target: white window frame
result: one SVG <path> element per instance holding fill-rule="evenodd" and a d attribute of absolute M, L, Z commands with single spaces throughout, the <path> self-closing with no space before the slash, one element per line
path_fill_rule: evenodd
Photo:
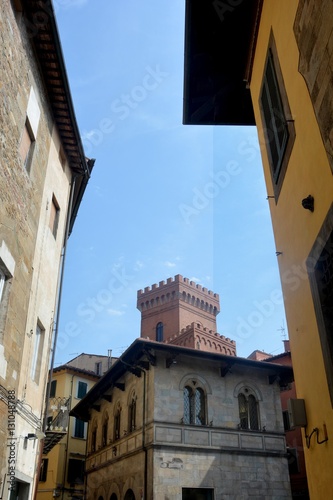
<path fill-rule="evenodd" d="M 1 303 L 4 287 L 5 285 L 6 277 L 3 271 L 0 268 L 0 303 Z"/>
<path fill-rule="evenodd" d="M 34 382 L 38 384 L 40 376 L 41 370 L 42 357 L 44 341 L 44 335 L 45 331 L 39 322 L 37 322 L 35 334 L 34 350 L 33 353 L 31 368 L 31 377 Z"/>

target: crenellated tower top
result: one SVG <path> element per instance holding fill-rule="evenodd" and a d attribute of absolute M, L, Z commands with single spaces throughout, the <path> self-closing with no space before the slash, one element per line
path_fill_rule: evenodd
<path fill-rule="evenodd" d="M 139 290 L 137 294 L 137 307 L 141 313 L 141 336 L 147 338 L 166 341 L 194 322 L 199 324 L 216 333 L 216 316 L 220 312 L 219 295 L 196 283 L 180 275 L 176 276 L 147 287 L 143 290 Z M 157 326 L 162 323 L 163 331 L 158 339 Z"/>

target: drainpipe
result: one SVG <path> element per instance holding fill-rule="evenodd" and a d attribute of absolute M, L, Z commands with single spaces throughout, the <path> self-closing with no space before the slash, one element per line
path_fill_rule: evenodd
<path fill-rule="evenodd" d="M 66 440 L 65 453 L 64 465 L 63 474 L 63 479 L 62 483 L 63 485 L 62 492 L 62 500 L 64 499 L 65 486 L 67 470 L 68 470 L 68 453 L 69 443 L 70 423 L 70 416 L 68 416 L 68 424 Z M 71 378 L 70 402 L 68 410 L 68 413 L 70 413 L 71 406 L 73 398 L 73 383 L 75 375 L 73 374 Z"/>

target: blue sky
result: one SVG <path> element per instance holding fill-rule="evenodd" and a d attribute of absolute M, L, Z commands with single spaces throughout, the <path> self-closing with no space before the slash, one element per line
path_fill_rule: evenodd
<path fill-rule="evenodd" d="M 281 328 L 286 324 L 270 217 L 255 127 L 203 127 L 182 125 L 184 34 L 184 2 L 179 0 L 159 1 L 53 0 L 78 123 L 87 156 L 96 158 L 96 164 L 85 194 L 68 246 L 56 361 L 56 365 L 65 362 L 81 352 L 104 354 L 110 349 L 116 357 L 140 335 L 140 314 L 136 307 L 137 290 L 179 274 L 194 280 L 220 295 L 221 312 L 217 318 L 218 332 L 237 341 L 237 355 L 246 356 L 256 349 L 262 349 L 275 354 L 283 350 Z"/>

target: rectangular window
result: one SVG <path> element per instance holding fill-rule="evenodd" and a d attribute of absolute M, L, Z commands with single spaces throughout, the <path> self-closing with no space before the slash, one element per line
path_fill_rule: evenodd
<path fill-rule="evenodd" d="M 85 422 L 77 418 L 75 418 L 74 430 L 74 434 L 73 437 L 78 438 L 84 439 L 86 438 L 86 434 L 85 433 L 86 429 Z"/>
<path fill-rule="evenodd" d="M 210 488 L 182 488 L 182 500 L 214 500 L 214 489 Z"/>
<path fill-rule="evenodd" d="M 315 310 L 326 373 L 328 386 L 330 392 L 332 407 L 333 405 L 333 204 L 332 204 L 307 261 L 307 266 Z"/>
<path fill-rule="evenodd" d="M 56 396 L 56 390 L 57 382 L 56 380 L 52 380 L 51 382 L 50 393 L 50 397 L 53 398 Z"/>
<path fill-rule="evenodd" d="M 43 457 L 41 464 L 39 479 L 40 482 L 46 482 L 47 478 L 48 463 L 48 459 L 44 458 Z"/>
<path fill-rule="evenodd" d="M 295 448 L 291 448 L 287 447 L 288 466 L 289 470 L 289 474 L 295 474 L 299 473 L 299 467 L 298 460 L 297 449 Z"/>
<path fill-rule="evenodd" d="M 80 381 L 79 380 L 77 387 L 77 398 L 81 399 L 86 395 L 87 391 L 87 383 Z"/>
<path fill-rule="evenodd" d="M 32 360 L 31 371 L 31 377 L 38 385 L 39 381 L 41 368 L 43 348 L 44 342 L 45 331 L 38 322 L 37 323 L 34 342 L 34 348 Z"/>
<path fill-rule="evenodd" d="M 53 195 L 52 199 L 51 208 L 50 220 L 50 224 L 49 225 L 53 235 L 56 239 L 57 234 L 59 219 L 60 214 L 60 210 L 59 206 L 55 197 Z"/>
<path fill-rule="evenodd" d="M 68 483 L 72 485 L 77 484 L 82 485 L 84 482 L 84 462 L 83 460 L 73 459 L 69 459 L 68 464 L 68 470 L 67 479 Z"/>
<path fill-rule="evenodd" d="M 95 365 L 95 371 L 97 375 L 102 375 L 102 362 L 96 362 Z"/>
<path fill-rule="evenodd" d="M 289 417 L 289 414 L 288 410 L 283 410 L 283 418 L 284 430 L 287 431 L 291 429 Z"/>
<path fill-rule="evenodd" d="M 19 148 L 19 153 L 25 169 L 30 172 L 32 158 L 35 141 L 29 122 L 27 117 L 23 131 Z"/>
<path fill-rule="evenodd" d="M 295 136 L 295 129 L 285 89 L 273 35 L 271 34 L 259 102 L 264 130 L 265 142 L 271 171 L 274 193 L 277 201 L 280 192 L 290 156 Z"/>

